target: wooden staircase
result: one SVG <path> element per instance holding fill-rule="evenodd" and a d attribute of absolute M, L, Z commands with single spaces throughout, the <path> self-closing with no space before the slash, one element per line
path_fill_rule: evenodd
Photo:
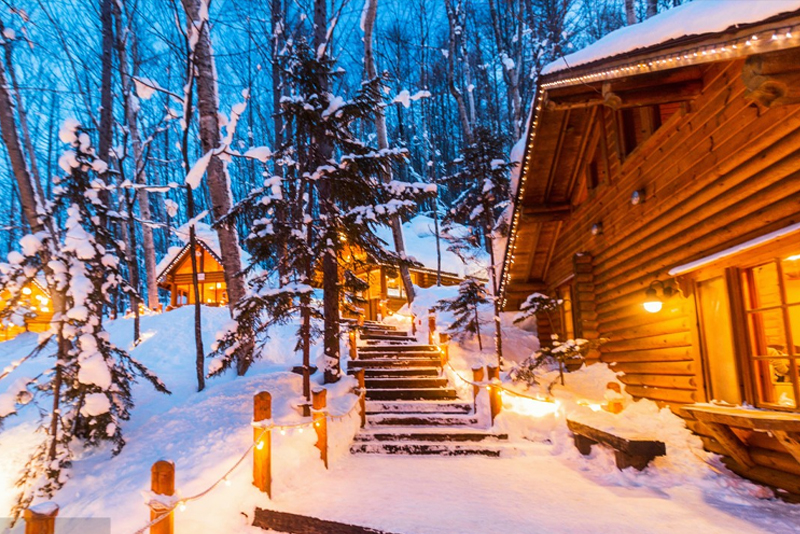
<path fill-rule="evenodd" d="M 420 344 L 406 332 L 398 331 L 396 327 L 373 322 L 365 322 L 361 335 L 361 344 L 357 350 L 357 359 L 348 362 L 348 374 L 363 368 L 365 373 L 367 425 L 356 437 L 350 449 L 353 454 L 434 455 L 480 455 L 494 457 L 500 456 L 503 441 L 507 440 L 507 435 L 477 428 L 479 421 L 470 402 L 461 402 L 442 371 L 441 353 L 435 345 Z"/>

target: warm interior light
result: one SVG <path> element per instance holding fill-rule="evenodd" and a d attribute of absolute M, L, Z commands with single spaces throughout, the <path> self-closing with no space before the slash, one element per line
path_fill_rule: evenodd
<path fill-rule="evenodd" d="M 222 284 L 218 282 L 216 285 L 216 288 L 219 289 L 222 287 Z"/>
<path fill-rule="evenodd" d="M 787 258 L 786 257 L 786 261 L 796 261 L 800 260 L 800 254 L 797 254 L 790 256 Z"/>
<path fill-rule="evenodd" d="M 27 295 L 31 295 L 32 292 L 30 288 L 28 287 L 24 287 L 22 290 L 22 294 Z"/>
<path fill-rule="evenodd" d="M 650 313 L 657 313 L 662 310 L 663 303 L 657 296 L 656 290 L 651 287 L 646 290 L 646 296 L 645 301 L 643 305 L 646 311 Z"/>

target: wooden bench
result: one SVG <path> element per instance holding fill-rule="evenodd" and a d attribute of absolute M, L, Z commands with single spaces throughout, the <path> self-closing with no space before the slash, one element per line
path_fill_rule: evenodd
<path fill-rule="evenodd" d="M 666 456 L 666 448 L 664 442 L 653 440 L 630 440 L 604 431 L 573 420 L 568 419 L 567 424 L 570 431 L 572 432 L 576 448 L 584 455 L 590 454 L 592 445 L 600 443 L 608 446 L 615 450 L 616 467 L 621 470 L 629 467 L 633 467 L 638 470 L 642 470 L 657 456 Z"/>

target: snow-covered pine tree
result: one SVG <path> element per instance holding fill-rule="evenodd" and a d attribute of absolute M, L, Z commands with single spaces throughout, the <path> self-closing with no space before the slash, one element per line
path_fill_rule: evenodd
<path fill-rule="evenodd" d="M 480 328 L 481 322 L 479 312 L 479 307 L 491 302 L 486 290 L 485 285 L 474 278 L 469 277 L 460 283 L 457 297 L 449 299 L 443 299 L 434 308 L 438 310 L 453 313 L 455 319 L 447 330 L 456 339 L 463 339 L 471 335 L 477 335 L 480 350 L 483 350 Z"/>
<path fill-rule="evenodd" d="M 484 125 L 474 128 L 472 142 L 464 149 L 462 157 L 458 162 L 460 166 L 460 171 L 444 179 L 451 188 L 461 191 L 444 220 L 445 225 L 457 222 L 468 224 L 482 243 L 489 256 L 490 264 L 488 271 L 494 302 L 495 345 L 499 363 L 502 365 L 502 335 L 500 319 L 500 303 L 497 297 L 499 289 L 495 261 L 494 240 L 506 232 L 506 228 L 498 227 L 498 221 L 504 209 L 510 201 L 509 170 L 516 164 L 507 162 L 504 140 Z"/>
<path fill-rule="evenodd" d="M 252 277 L 251 293 L 239 308 L 239 326 L 219 340 L 213 355 L 212 372 L 220 372 L 228 367 L 247 327 L 252 327 L 257 343 L 262 343 L 270 326 L 301 315 L 297 350 L 303 350 L 305 370 L 310 367 L 309 351 L 319 331 L 314 320 L 322 317 L 311 299 L 313 281 L 318 278 L 324 257 L 333 257 L 339 266 L 335 279 L 322 286 L 336 288 L 337 312 L 326 329 L 335 332 L 335 351 L 326 343 L 324 367 L 327 381 L 338 379 L 339 372 L 339 303 L 345 270 L 344 251 L 357 251 L 372 262 L 395 267 L 413 263 L 386 249 L 386 245 L 375 233 L 376 225 L 388 225 L 393 216 L 406 214 L 418 207 L 418 201 L 436 190 L 429 184 L 380 181 L 392 165 L 405 161 L 406 150 L 391 148 L 380 150 L 361 141 L 352 133 L 361 125 L 373 125 L 375 110 L 381 106 L 382 79 L 374 79 L 364 83 L 358 93 L 350 101 L 323 91 L 319 84 L 320 76 L 333 80 L 335 63 L 325 55 L 320 58 L 305 40 L 289 43 L 282 62 L 287 95 L 282 98 L 283 144 L 273 153 L 262 147 L 250 150 L 243 155 L 272 161 L 274 173 L 267 173 L 263 185 L 235 208 L 233 215 L 245 213 L 255 221 L 247 241 L 254 265 L 271 265 L 274 269 Z M 334 151 L 328 158 L 315 140 L 322 126 Z M 327 206 L 322 210 L 320 198 L 327 198 Z M 276 284 L 276 273 L 284 273 Z M 279 254 L 284 246 L 288 254 Z"/>
<path fill-rule="evenodd" d="M 16 397 L 18 405 L 33 403 L 41 412 L 40 431 L 44 438 L 32 453 L 17 484 L 20 490 L 13 512 L 17 517 L 35 497 L 51 497 L 67 480 L 75 446 L 92 447 L 109 441 L 113 444 L 112 453 L 117 454 L 125 444 L 121 428 L 134 404 L 130 389 L 137 378 L 143 378 L 160 391 L 168 393 L 166 387 L 153 373 L 123 350 L 113 344 L 103 326 L 104 311 L 110 304 L 109 296 L 118 289 L 129 294 L 132 290 L 119 267 L 124 250 L 108 228 L 123 221 L 121 215 L 107 207 L 98 193 L 108 187 L 97 176 L 107 170 L 106 164 L 97 157 L 87 134 L 73 121 L 68 121 L 59 136 L 72 147 L 61 156 L 59 163 L 67 175 L 55 182 L 53 202 L 46 203 L 44 217 L 53 217 L 56 210 L 63 209 L 67 216 L 57 243 L 53 246 L 47 234 L 29 235 L 20 240 L 21 252 L 9 253 L 8 262 L 0 264 L 0 290 L 10 294 L 6 313 L 12 313 L 22 303 L 23 287 L 42 274 L 44 266 L 38 253 L 43 246 L 57 252 L 49 257 L 47 286 L 55 288 L 66 297 L 65 312 L 54 316 L 50 331 L 43 335 L 41 344 L 31 357 L 46 355 L 53 357 L 53 365 L 35 378 L 20 381 Z M 15 413 L 15 407 L 0 412 L 0 420 Z M 52 347 L 52 339 L 59 339 L 58 348 Z"/>

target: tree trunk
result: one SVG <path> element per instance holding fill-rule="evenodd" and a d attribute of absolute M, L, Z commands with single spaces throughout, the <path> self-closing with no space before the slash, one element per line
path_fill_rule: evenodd
<path fill-rule="evenodd" d="M 456 11 L 453 9 L 452 0 L 445 0 L 445 4 L 449 23 L 449 33 L 447 67 L 447 82 L 449 90 L 456 101 L 463 134 L 466 146 L 472 142 L 472 128 L 467 109 L 463 95 L 456 86 L 455 79 L 455 64 L 456 54 L 460 47 L 458 46 L 459 36 L 457 32 L 457 28 L 461 28 L 461 32 L 465 31 L 460 23 Z"/>
<path fill-rule="evenodd" d="M 626 19 L 627 25 L 633 25 L 637 23 L 637 19 L 635 9 L 635 0 L 625 0 L 625 9 Z"/>
<path fill-rule="evenodd" d="M 646 9 L 646 17 L 649 18 L 654 16 L 658 14 L 658 0 L 647 0 Z"/>
<path fill-rule="evenodd" d="M 339 356 L 339 296 L 338 261 L 333 251 L 324 252 L 322 260 L 324 335 L 323 333 L 325 366 L 324 381 L 328 383 L 337 381 L 340 375 Z M 314 0 L 314 48 L 320 58 L 327 56 L 328 37 L 327 32 L 327 0 Z M 326 180 L 322 180 L 318 187 L 319 195 L 320 214 L 323 218 L 334 213 L 334 208 L 331 204 L 330 183 Z M 315 135 L 318 145 L 318 151 L 320 158 L 320 163 L 328 161 L 332 155 L 333 149 L 324 126 L 320 125 Z M 329 92 L 329 81 L 326 74 L 320 70 L 319 85 L 323 93 Z"/>
<path fill-rule="evenodd" d="M 134 183 L 141 185 L 147 185 L 143 147 L 140 132 L 138 128 L 138 109 L 133 92 L 133 86 L 132 77 L 136 74 L 138 60 L 136 53 L 137 47 L 135 34 L 131 31 L 123 30 L 123 19 L 119 3 L 114 2 L 114 11 L 116 26 L 117 48 L 125 111 L 125 117 L 133 151 L 134 161 Z M 144 255 L 147 290 L 147 306 L 152 309 L 156 309 L 158 305 L 158 294 L 155 247 L 152 228 L 149 224 L 151 215 L 149 194 L 146 189 L 142 188 L 137 191 L 140 217 L 142 221 L 142 249 Z M 128 66 L 128 47 L 131 51 L 132 65 Z M 130 223 L 135 229 L 135 220 L 131 217 Z"/>
<path fill-rule="evenodd" d="M 201 300 L 199 288 L 197 257 L 196 251 L 198 250 L 196 236 L 195 227 L 192 223 L 189 228 L 189 238 L 192 273 L 192 283 L 194 295 L 194 318 L 195 334 L 196 356 L 195 360 L 196 374 L 198 386 L 198 392 L 203 390 L 205 386 L 204 359 L 204 350 L 202 336 L 201 307 Z M 187 209 L 189 220 L 194 219 L 194 205 L 193 192 L 191 187 L 187 186 Z"/>
<path fill-rule="evenodd" d="M 377 78 L 377 73 L 373 50 L 373 33 L 375 21 L 377 16 L 378 0 L 365 0 L 366 4 L 364 12 L 364 52 L 365 74 L 366 81 Z M 376 113 L 375 123 L 379 150 L 383 150 L 388 148 L 387 128 L 384 110 L 381 106 Z M 401 221 L 399 215 L 394 215 L 391 220 L 392 233 L 396 252 L 405 259 L 406 254 Z M 415 290 L 407 265 L 402 265 L 399 270 L 409 304 L 413 303 L 415 296 Z M 392 177 L 389 171 L 383 178 L 384 182 L 390 182 Z"/>
<path fill-rule="evenodd" d="M 200 18 L 200 0 L 182 0 L 191 32 L 199 32 L 195 46 L 194 65 L 196 69 L 197 103 L 199 114 L 199 129 L 202 149 L 205 154 L 216 149 L 220 146 L 219 108 L 216 73 L 208 23 Z M 242 271 L 238 234 L 235 224 L 228 222 L 215 227 L 218 236 L 230 308 L 233 317 L 236 318 L 236 306 L 245 295 L 245 287 Z M 207 182 L 211 200 L 213 220 L 218 221 L 229 213 L 232 205 L 229 178 L 223 162 L 217 155 L 212 155 L 206 170 Z M 243 347 L 237 363 L 237 373 L 241 376 L 245 374 L 252 361 L 252 344 L 248 347 Z"/>
<path fill-rule="evenodd" d="M 501 312 L 501 305 L 498 294 L 499 288 L 497 273 L 497 267 L 495 264 L 495 258 L 492 233 L 491 226 L 487 224 L 484 235 L 485 247 L 488 253 L 490 261 L 490 265 L 489 272 L 494 306 L 493 321 L 495 325 L 495 345 L 498 362 L 498 367 L 502 368 L 503 363 L 502 344 L 502 332 L 500 312 Z M 487 215 L 491 213 L 490 206 L 484 205 L 484 211 Z"/>
<path fill-rule="evenodd" d="M 476 305 L 474 309 L 474 314 L 476 325 L 476 331 L 479 345 L 479 349 L 481 352 L 483 348 L 482 345 L 482 341 L 480 329 L 480 322 L 478 308 Z"/>
<path fill-rule="evenodd" d="M 280 62 L 280 53 L 283 47 L 285 27 L 284 14 L 282 0 L 271 0 L 271 19 L 272 45 L 270 58 L 272 63 L 272 95 L 274 130 L 274 141 L 273 146 L 275 151 L 279 150 L 283 143 L 283 117 L 280 112 L 281 106 L 281 99 L 283 92 L 283 83 Z M 278 246 L 279 253 L 278 264 L 279 284 L 283 285 L 284 278 L 287 274 L 285 258 L 287 254 L 287 244 L 282 240 Z M 276 218 L 280 223 L 285 224 L 287 215 L 283 206 L 279 206 L 276 210 Z M 283 167 L 275 165 L 274 169 L 276 173 L 283 173 Z M 306 400 L 310 402 L 310 397 Z"/>
<path fill-rule="evenodd" d="M 108 165 L 110 165 L 110 151 L 112 142 L 113 118 L 112 70 L 113 64 L 112 55 L 114 43 L 112 11 L 112 0 L 101 0 L 102 55 L 101 78 L 101 103 L 100 120 L 98 132 L 98 157 Z M 99 195 L 106 205 L 109 205 L 109 192 L 101 189 Z M 108 184 L 107 173 L 102 173 L 100 178 Z"/>

